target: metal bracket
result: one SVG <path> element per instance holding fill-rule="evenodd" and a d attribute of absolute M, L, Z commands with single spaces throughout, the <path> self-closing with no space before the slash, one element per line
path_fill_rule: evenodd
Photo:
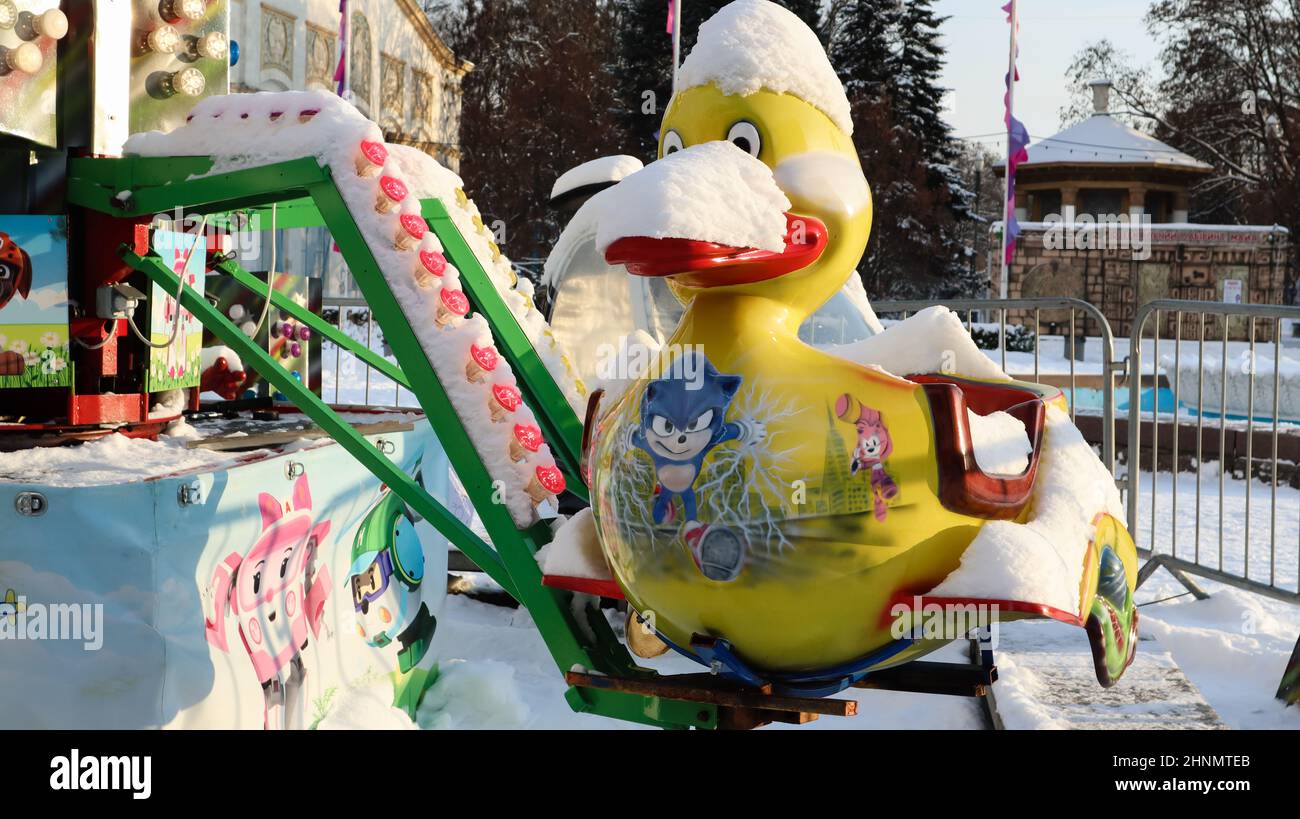
<path fill-rule="evenodd" d="M 203 498 L 201 484 L 196 480 L 189 483 L 180 485 L 177 492 L 177 502 L 181 507 L 202 504 Z"/>

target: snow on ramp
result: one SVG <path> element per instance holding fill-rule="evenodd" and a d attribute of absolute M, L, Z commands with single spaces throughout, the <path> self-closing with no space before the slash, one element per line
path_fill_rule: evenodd
<path fill-rule="evenodd" d="M 444 258 L 442 245 L 420 217 L 420 197 L 439 198 L 575 409 L 585 406 L 585 390 L 539 312 L 532 307 L 530 285 L 518 286 L 508 260 L 499 252 L 476 207 L 465 196 L 458 177 L 421 152 L 384 144 L 381 130 L 352 105 L 329 93 L 317 91 L 240 94 L 209 98 L 195 105 L 188 124 L 170 133 L 150 132 L 130 137 L 125 152 L 142 156 L 205 155 L 214 158 L 212 173 L 227 172 L 310 156 L 331 169 L 333 179 L 483 462 L 495 481 L 501 481 L 503 502 L 517 525 L 524 528 L 537 520 L 536 505 L 557 492 L 563 483 L 549 448 L 541 439 L 535 416 L 522 401 L 512 369 L 492 348 L 491 328 L 482 316 L 468 314 L 469 303 L 460 286 L 459 271 Z"/>

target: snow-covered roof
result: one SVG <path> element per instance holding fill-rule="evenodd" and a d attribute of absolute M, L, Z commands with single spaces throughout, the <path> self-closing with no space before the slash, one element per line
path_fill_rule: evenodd
<path fill-rule="evenodd" d="M 1142 165 L 1193 170 L 1210 170 L 1212 166 L 1122 123 L 1106 113 L 1096 113 L 1089 118 L 1053 136 L 1031 144 L 1028 149 L 1029 159 L 1019 167 L 1047 164 L 1109 164 Z"/>
<path fill-rule="evenodd" d="M 842 85 L 815 33 L 792 12 L 767 0 L 736 0 L 721 9 L 701 25 L 697 42 L 681 66 L 678 80 L 682 91 L 714 82 L 724 94 L 745 96 L 765 89 L 798 97 L 824 113 L 846 134 L 853 134 L 850 107 Z"/>

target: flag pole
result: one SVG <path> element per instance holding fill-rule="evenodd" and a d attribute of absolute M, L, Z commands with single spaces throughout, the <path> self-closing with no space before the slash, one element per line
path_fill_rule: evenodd
<path fill-rule="evenodd" d="M 1010 27 L 1009 60 L 1007 79 L 1007 159 L 1004 190 L 1004 208 L 1002 226 L 1002 242 L 1000 288 L 1000 299 L 1008 299 L 1009 283 L 1009 244 L 1011 240 L 1011 223 L 1014 216 L 1014 200 L 1013 196 L 1015 168 L 1013 158 L 1016 148 L 1012 134 L 1014 119 L 1014 111 L 1018 26 L 1018 15 L 1017 0 L 1009 0 Z"/>
<path fill-rule="evenodd" d="M 673 70 L 672 71 L 672 88 L 674 95 L 677 90 L 680 59 L 681 11 L 681 0 L 670 0 L 670 9 L 671 21 Z"/>
<path fill-rule="evenodd" d="M 350 91 L 351 71 L 350 23 L 348 6 L 346 0 L 343 0 L 340 10 L 343 18 L 341 24 L 342 36 L 340 40 L 340 46 L 343 50 L 343 81 L 340 95 L 346 100 L 350 100 L 351 95 Z"/>

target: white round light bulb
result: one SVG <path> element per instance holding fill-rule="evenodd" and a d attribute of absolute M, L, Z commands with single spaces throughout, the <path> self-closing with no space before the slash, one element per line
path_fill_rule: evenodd
<path fill-rule="evenodd" d="M 55 40 L 61 39 L 67 34 L 69 26 L 67 16 L 60 9 L 52 9 L 34 18 L 33 29 L 39 34 Z"/>
<path fill-rule="evenodd" d="M 43 63 L 43 56 L 39 48 L 33 44 L 25 42 L 7 52 L 6 61 L 10 69 L 16 71 L 28 74 L 34 74 L 39 71 Z"/>

